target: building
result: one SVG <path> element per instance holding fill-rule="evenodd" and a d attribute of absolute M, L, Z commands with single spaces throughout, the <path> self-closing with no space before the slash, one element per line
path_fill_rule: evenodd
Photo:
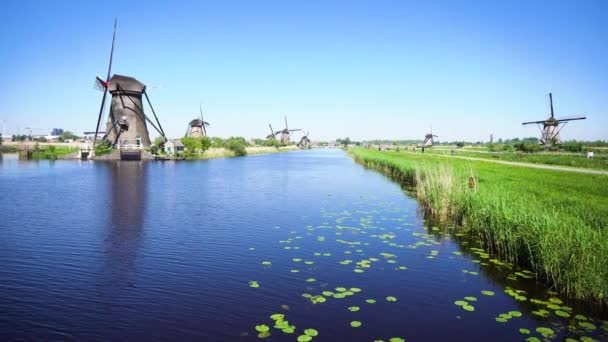
<path fill-rule="evenodd" d="M 53 128 L 51 134 L 49 135 L 54 136 L 60 136 L 64 133 L 64 129 L 60 128 Z"/>
<path fill-rule="evenodd" d="M 83 132 L 83 139 L 86 141 L 92 141 L 95 135 L 95 132 Z M 97 140 L 100 141 L 102 141 L 101 140 L 105 134 L 104 132 L 98 132 L 97 136 Z"/>
<path fill-rule="evenodd" d="M 184 146 L 181 141 L 180 139 L 173 139 L 166 142 L 165 141 L 164 147 L 166 154 L 171 155 L 179 154 L 184 152 Z"/>

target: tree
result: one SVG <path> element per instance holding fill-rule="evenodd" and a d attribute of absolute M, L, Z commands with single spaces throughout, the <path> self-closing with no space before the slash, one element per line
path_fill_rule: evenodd
<path fill-rule="evenodd" d="M 247 144 L 245 139 L 241 137 L 231 137 L 225 141 L 224 146 L 226 148 L 234 152 L 236 156 L 244 156 L 247 154 L 246 147 Z"/>
<path fill-rule="evenodd" d="M 164 146 L 165 140 L 163 137 L 159 136 L 154 139 L 153 144 L 157 146 L 158 147 Z"/>
<path fill-rule="evenodd" d="M 204 152 L 209 149 L 211 145 L 211 140 L 207 137 L 205 136 L 200 138 L 200 147 L 202 152 Z"/>
<path fill-rule="evenodd" d="M 0 132 L 0 146 L 2 146 L 3 140 L 2 134 Z"/>
<path fill-rule="evenodd" d="M 211 138 L 210 139 L 211 143 L 211 147 L 218 148 L 220 148 L 224 146 L 224 140 L 218 137 L 213 137 Z"/>
<path fill-rule="evenodd" d="M 74 133 L 70 131 L 66 131 L 57 139 L 61 142 L 63 142 L 67 140 L 76 140 L 80 138 L 74 134 Z"/>

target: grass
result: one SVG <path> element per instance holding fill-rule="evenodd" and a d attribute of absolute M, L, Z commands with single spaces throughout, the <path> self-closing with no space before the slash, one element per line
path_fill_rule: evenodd
<path fill-rule="evenodd" d="M 50 145 L 42 147 L 39 151 L 33 152 L 32 157 L 34 159 L 56 159 L 60 156 L 68 154 L 74 152 L 78 151 L 78 148 L 71 147 L 67 146 L 61 146 Z"/>
<path fill-rule="evenodd" d="M 509 161 L 564 166 L 604 170 L 608 170 L 608 154 L 604 153 L 603 154 L 595 153 L 594 159 L 587 159 L 586 154 L 582 153 L 554 152 L 525 153 L 519 152 L 490 152 L 482 153 L 456 149 L 456 155 L 461 156 L 488 159 Z M 429 149 L 427 153 L 446 154 L 450 154 L 450 149 Z"/>
<path fill-rule="evenodd" d="M 360 149 L 353 149 L 349 152 L 360 163 L 380 170 L 405 184 L 414 186 L 419 199 L 438 219 L 455 221 L 465 233 L 480 240 L 485 249 L 504 260 L 531 267 L 538 278 L 548 283 L 556 290 L 571 297 L 608 304 L 608 176 L 526 168 L 479 161 L 452 159 L 430 154 L 388 152 Z M 468 186 L 470 176 L 475 176 L 478 190 L 472 191 Z"/>

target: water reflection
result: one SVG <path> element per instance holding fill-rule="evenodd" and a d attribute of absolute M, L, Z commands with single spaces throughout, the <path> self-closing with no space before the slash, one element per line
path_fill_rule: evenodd
<path fill-rule="evenodd" d="M 107 190 L 109 194 L 110 204 L 106 205 L 107 211 L 98 213 L 107 217 L 104 233 L 104 260 L 102 274 L 101 293 L 108 311 L 120 307 L 121 303 L 135 285 L 137 265 L 137 260 L 144 233 L 144 211 L 146 199 L 146 174 L 147 164 L 143 162 L 131 162 L 112 162 L 107 164 Z"/>

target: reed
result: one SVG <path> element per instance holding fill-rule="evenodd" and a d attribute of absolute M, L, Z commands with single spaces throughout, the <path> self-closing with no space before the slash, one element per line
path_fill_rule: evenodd
<path fill-rule="evenodd" d="M 418 198 L 437 219 L 454 221 L 464 233 L 480 240 L 486 250 L 501 259 L 529 267 L 535 272 L 538 279 L 546 282 L 564 295 L 608 304 L 608 177 L 558 171 L 531 169 L 478 161 L 445 158 L 428 154 L 385 152 L 361 149 L 354 149 L 349 152 L 357 161 L 369 167 L 378 169 L 402 183 L 413 187 Z M 472 174 L 477 180 L 477 190 L 468 189 L 468 179 Z"/>

